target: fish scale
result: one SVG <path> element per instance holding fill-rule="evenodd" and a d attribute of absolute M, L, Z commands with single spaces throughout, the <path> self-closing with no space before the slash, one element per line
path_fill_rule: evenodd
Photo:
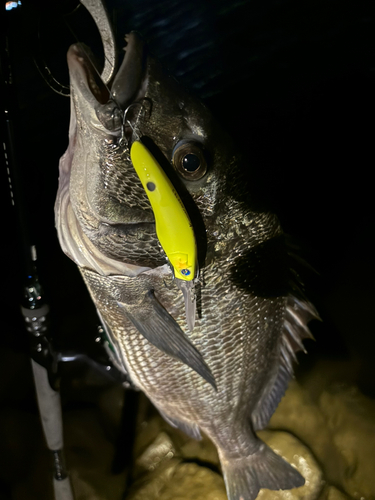
<path fill-rule="evenodd" d="M 146 194 L 141 184 L 137 175 L 128 158 L 129 153 L 122 148 L 113 138 L 110 142 L 104 141 L 102 145 L 102 150 L 100 153 L 101 162 L 100 166 L 103 184 L 108 193 L 124 205 L 131 207 L 137 207 L 152 213 L 151 207 Z"/>
<path fill-rule="evenodd" d="M 238 334 L 232 330 L 233 316 L 229 326 L 224 318 L 215 317 L 207 318 L 203 317 L 189 336 L 194 344 L 195 338 L 206 340 L 200 346 L 200 351 L 213 371 L 218 387 L 221 387 L 222 380 L 230 379 L 233 387 L 244 384 L 251 384 L 251 372 L 248 377 L 244 377 L 241 369 L 243 362 L 243 351 L 237 347 L 243 344 L 242 340 L 244 335 L 243 328 L 239 328 Z M 168 373 L 168 392 L 171 398 L 181 398 L 181 393 L 186 391 L 184 380 L 185 378 L 188 384 L 192 377 L 196 377 L 200 384 L 204 383 L 184 365 L 177 361 L 171 359 L 151 345 L 136 331 L 128 320 L 126 327 L 127 334 L 125 339 L 130 336 L 131 341 L 123 344 L 126 348 L 128 358 L 131 359 L 134 355 L 134 365 L 137 369 L 134 381 L 158 404 L 159 397 L 158 393 L 164 394 L 165 390 L 163 386 L 150 384 L 154 378 L 149 376 L 149 369 L 145 372 L 143 364 L 143 357 L 152 359 L 159 358 L 160 364 L 155 371 L 159 373 L 158 378 L 163 379 L 163 371 L 159 368 L 165 366 Z M 208 303 L 219 301 L 223 306 L 224 311 L 232 308 L 231 301 L 236 301 L 243 296 L 237 297 L 238 291 L 234 290 L 231 296 L 225 284 L 221 279 L 221 286 L 213 288 L 207 287 L 208 293 L 204 292 L 202 298 L 202 307 L 205 311 L 206 296 Z M 160 284 L 157 292 L 161 292 L 162 301 L 166 306 L 172 300 L 172 305 L 167 309 L 174 310 L 179 310 L 180 314 L 174 318 L 185 328 L 184 321 L 182 296 L 176 296 L 173 290 L 167 296 L 163 296 L 162 288 Z M 221 354 L 214 363 L 218 351 L 210 346 L 210 339 L 215 339 L 215 345 L 218 339 L 222 341 Z M 206 271 L 206 281 L 210 283 L 210 275 L 218 276 L 214 265 Z M 254 360 L 250 357 L 250 365 L 257 363 L 257 350 L 252 352 Z M 93 282 L 97 277 L 91 272 L 91 279 L 88 287 L 93 290 Z M 250 309 L 259 309 L 255 302 L 260 299 L 255 298 L 250 304 Z M 246 315 L 246 309 L 238 310 L 239 319 Z M 189 407 L 197 396 L 192 394 L 189 398 Z M 103 285 L 95 285 L 99 290 L 103 291 Z M 99 301 L 97 306 L 101 311 L 102 307 Z M 123 341 L 123 334 L 118 340 Z M 104 295 L 106 301 L 109 295 Z M 116 321 L 121 323 L 121 317 Z M 230 327 L 231 335 L 227 333 Z M 84 272 L 85 277 L 89 272 Z M 111 330 L 116 336 L 116 331 Z M 131 357 L 129 352 L 134 352 Z M 232 392 L 231 398 L 235 399 Z M 208 396 L 204 395 L 205 401 Z M 94 290 L 93 295 L 97 295 Z M 257 324 L 260 320 L 255 320 Z"/>
<path fill-rule="evenodd" d="M 143 229 L 144 238 L 142 238 L 143 244 L 141 250 L 138 246 L 139 240 L 135 234 L 121 234 L 121 227 L 118 234 L 114 233 L 108 236 L 104 235 L 97 239 L 97 248 L 109 257 L 124 260 L 132 264 L 142 265 L 146 266 L 163 265 L 165 262 L 165 256 L 155 235 L 154 231 L 150 230 L 149 235 L 147 229 Z"/>

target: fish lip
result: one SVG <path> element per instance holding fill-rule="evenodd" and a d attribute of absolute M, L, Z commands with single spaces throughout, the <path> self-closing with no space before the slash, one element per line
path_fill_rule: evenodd
<path fill-rule="evenodd" d="M 124 58 L 115 76 L 112 84 L 105 85 L 94 63 L 95 59 L 88 47 L 80 43 L 74 44 L 69 48 L 67 57 L 72 86 L 77 88 L 88 104 L 94 111 L 100 123 L 109 131 L 118 131 L 122 126 L 124 112 L 131 104 L 144 98 L 147 84 L 146 53 L 142 39 L 136 32 L 132 32 L 125 36 L 127 44 Z"/>
<path fill-rule="evenodd" d="M 104 135 L 106 140 L 114 141 L 117 145 L 118 138 L 124 135 L 126 142 L 130 144 L 137 119 L 142 110 L 140 106 L 132 107 L 126 114 L 126 119 L 132 126 L 123 127 L 123 120 L 124 112 L 130 104 L 141 102 L 145 95 L 148 82 L 148 76 L 146 60 L 146 53 L 142 39 L 136 32 L 132 32 L 126 36 L 127 45 L 124 58 L 111 84 L 105 85 L 101 79 L 95 65 L 95 59 L 89 48 L 80 43 L 74 44 L 69 48 L 67 57 L 71 82 L 73 108 L 77 119 L 95 135 L 98 131 L 101 141 Z M 87 208 L 99 224 L 104 224 L 110 231 L 120 227 L 125 231 L 128 224 L 128 232 L 135 231 L 137 224 L 148 224 L 154 228 L 156 224 L 152 210 L 148 211 L 131 207 L 123 220 L 113 221 L 106 220 L 97 208 L 88 194 L 86 184 L 86 200 Z"/>
<path fill-rule="evenodd" d="M 109 92 L 105 85 L 101 80 L 93 63 L 94 59 L 89 48 L 81 43 L 70 45 L 67 55 L 67 60 L 69 68 L 69 72 L 71 81 L 71 86 L 76 87 L 81 93 L 88 103 L 92 105 L 93 107 L 107 102 L 109 98 Z"/>

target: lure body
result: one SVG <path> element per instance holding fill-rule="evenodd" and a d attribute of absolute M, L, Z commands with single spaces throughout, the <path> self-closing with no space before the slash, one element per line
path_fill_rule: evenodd
<path fill-rule="evenodd" d="M 196 274 L 197 262 L 195 237 L 192 224 L 185 208 L 173 185 L 161 167 L 145 146 L 139 141 L 135 141 L 131 147 L 130 155 L 134 167 L 146 192 L 154 213 L 156 233 L 161 244 L 173 268 L 175 277 L 184 281 L 192 281 Z"/>

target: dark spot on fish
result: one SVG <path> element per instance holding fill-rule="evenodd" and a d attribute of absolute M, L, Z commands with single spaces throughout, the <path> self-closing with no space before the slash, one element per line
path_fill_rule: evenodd
<path fill-rule="evenodd" d="M 277 237 L 270 239 L 244 252 L 242 256 L 235 260 L 234 266 L 231 271 L 231 279 L 234 284 L 240 288 L 248 292 L 261 297 L 277 297 L 286 295 L 289 291 L 289 274 L 288 257 L 283 234 Z"/>

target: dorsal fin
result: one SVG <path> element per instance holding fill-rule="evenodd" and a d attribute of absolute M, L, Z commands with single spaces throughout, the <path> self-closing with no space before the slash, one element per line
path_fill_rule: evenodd
<path fill-rule="evenodd" d="M 255 431 L 263 429 L 268 424 L 269 420 L 276 409 L 287 388 L 289 381 L 293 375 L 293 361 L 296 361 L 296 352 L 300 350 L 306 351 L 303 344 L 303 339 L 309 338 L 314 339 L 307 325 L 310 320 L 315 319 L 320 319 L 318 314 L 313 305 L 309 302 L 290 295 L 287 299 L 283 330 L 280 347 L 279 362 L 279 367 L 275 377 L 266 387 L 256 407 L 251 416 L 253 427 Z"/>

